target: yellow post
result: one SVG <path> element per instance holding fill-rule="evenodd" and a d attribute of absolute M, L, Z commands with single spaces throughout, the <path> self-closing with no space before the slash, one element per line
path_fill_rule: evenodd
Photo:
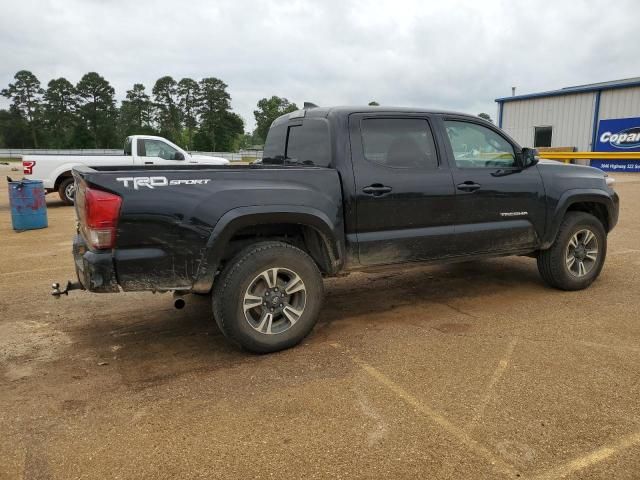
<path fill-rule="evenodd" d="M 540 152 L 539 154 L 540 158 L 564 161 L 562 162 L 567 163 L 572 159 L 613 160 L 633 160 L 640 159 L 640 152 Z"/>

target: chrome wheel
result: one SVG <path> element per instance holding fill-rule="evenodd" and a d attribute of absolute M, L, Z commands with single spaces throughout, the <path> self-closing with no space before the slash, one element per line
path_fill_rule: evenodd
<path fill-rule="evenodd" d="M 565 259 L 567 270 L 573 275 L 577 277 L 583 277 L 589 274 L 597 265 L 599 253 L 598 242 L 596 235 L 589 229 L 581 229 L 571 237 L 568 243 L 565 254 Z"/>
<path fill-rule="evenodd" d="M 66 187 L 64 191 L 65 195 L 68 199 L 72 201 L 74 200 L 75 190 L 75 183 L 73 182 L 66 186 Z"/>
<path fill-rule="evenodd" d="M 263 334 L 279 334 L 285 332 L 295 324 L 303 313 L 306 303 L 306 287 L 300 276 L 293 271 L 285 268 L 271 268 L 262 272 L 252 280 L 244 294 L 243 306 L 244 316 L 253 329 Z"/>

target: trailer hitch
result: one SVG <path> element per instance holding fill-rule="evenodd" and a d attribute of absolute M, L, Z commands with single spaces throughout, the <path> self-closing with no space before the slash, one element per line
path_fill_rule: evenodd
<path fill-rule="evenodd" d="M 84 289 L 82 285 L 78 282 L 67 281 L 67 283 L 63 290 L 60 290 L 60 283 L 52 283 L 52 290 L 51 295 L 59 299 L 61 295 L 67 295 L 68 297 L 68 292 L 72 290 Z"/>

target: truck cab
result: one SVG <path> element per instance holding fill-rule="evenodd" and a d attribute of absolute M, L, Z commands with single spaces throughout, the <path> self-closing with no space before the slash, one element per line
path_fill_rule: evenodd
<path fill-rule="evenodd" d="M 172 142 L 162 137 L 147 135 L 134 135 L 126 138 L 124 145 L 124 155 L 132 158 L 133 165 L 173 165 L 196 164 L 224 165 L 230 162 L 222 157 L 199 155 L 192 155 Z"/>

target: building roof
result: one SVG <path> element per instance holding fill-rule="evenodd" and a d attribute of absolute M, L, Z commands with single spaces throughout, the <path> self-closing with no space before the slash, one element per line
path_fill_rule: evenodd
<path fill-rule="evenodd" d="M 586 93 L 598 91 L 607 90 L 640 86 L 640 76 L 631 78 L 602 82 L 566 87 L 556 90 L 520 95 L 497 98 L 495 101 L 499 103 L 537 98 L 557 96 L 580 93 Z"/>

